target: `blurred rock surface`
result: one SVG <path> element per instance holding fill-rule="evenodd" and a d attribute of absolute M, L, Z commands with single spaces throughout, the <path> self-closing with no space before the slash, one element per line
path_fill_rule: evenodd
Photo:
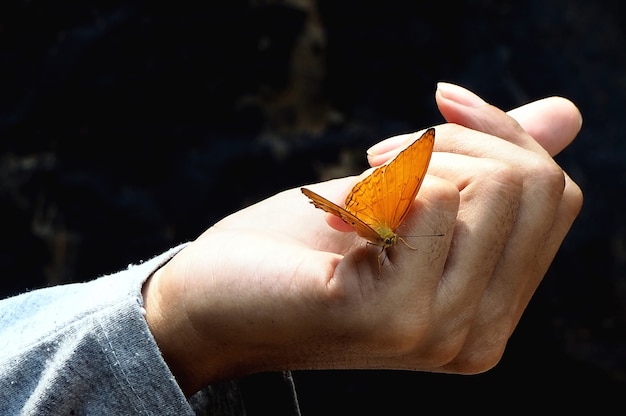
<path fill-rule="evenodd" d="M 517 409 L 599 409 L 621 403 L 626 380 L 626 147 L 622 124 L 626 101 L 626 56 L 623 7 L 620 1 L 457 1 L 423 2 L 389 0 L 384 2 L 311 0 L 230 2 L 35 1 L 0 4 L 0 206 L 1 210 L 0 263 L 2 296 L 45 285 L 87 280 L 150 256 L 181 241 L 188 240 L 225 215 L 283 189 L 318 180 L 355 173 L 365 168 L 364 150 L 380 139 L 442 122 L 432 98 L 437 80 L 463 84 L 505 110 L 548 95 L 565 95 L 581 108 L 585 121 L 579 139 L 556 159 L 585 191 L 585 207 L 518 328 L 500 365 L 486 374 L 469 377 L 381 371 L 302 372 L 296 375 L 305 414 L 396 413 L 438 402 L 442 390 L 447 395 L 446 410 L 474 408 L 492 412 L 496 397 Z"/>

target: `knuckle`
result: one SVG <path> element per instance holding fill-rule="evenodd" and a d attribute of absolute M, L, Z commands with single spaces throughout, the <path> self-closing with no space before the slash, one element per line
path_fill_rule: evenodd
<path fill-rule="evenodd" d="M 437 343 L 436 348 L 432 349 L 429 353 L 423 355 L 419 358 L 426 363 L 428 367 L 435 368 L 444 368 L 456 361 L 463 348 L 465 337 L 456 337 L 453 339 L 449 339 L 442 343 Z"/>
<path fill-rule="evenodd" d="M 565 189 L 566 181 L 566 176 L 564 172 L 552 159 L 548 160 L 541 159 L 527 166 L 528 174 L 528 178 L 527 182 L 529 187 L 532 187 L 534 192 L 538 192 L 549 197 L 555 197 L 560 200 Z"/>
<path fill-rule="evenodd" d="M 566 179 L 566 187 L 563 196 L 564 203 L 567 211 L 566 214 L 568 214 L 571 219 L 575 218 L 580 212 L 582 208 L 584 198 L 583 193 L 580 187 L 572 181 Z"/>
<path fill-rule="evenodd" d="M 558 195 L 559 200 L 565 189 L 565 174 L 559 166 L 553 163 L 550 163 L 537 169 L 536 176 L 543 189 L 550 195 Z"/>
<path fill-rule="evenodd" d="M 379 339 L 384 339 L 385 344 L 384 348 L 387 352 L 397 356 L 412 355 L 418 347 L 427 339 L 428 327 L 427 325 L 420 325 L 415 323 L 411 324 L 407 324 L 406 322 L 398 322 L 390 324 L 389 319 L 386 324 L 388 329 L 387 336 Z"/>
<path fill-rule="evenodd" d="M 506 161 L 495 159 L 481 159 L 480 170 L 476 175 L 475 179 L 481 183 L 481 187 L 487 187 L 491 188 L 490 190 L 501 188 L 521 188 L 523 181 L 523 174 L 515 165 Z"/>
<path fill-rule="evenodd" d="M 451 363 L 455 368 L 456 372 L 470 375 L 483 373 L 493 368 L 498 364 L 502 357 L 504 352 L 504 345 L 500 348 L 494 348 L 493 346 L 487 349 L 479 351 L 475 351 L 471 354 L 464 354 L 460 355 L 453 361 Z"/>
<path fill-rule="evenodd" d="M 522 172 L 513 165 L 505 162 L 494 162 L 487 174 L 488 179 L 487 183 L 503 192 L 515 194 L 518 194 L 523 187 L 523 177 Z"/>
<path fill-rule="evenodd" d="M 475 374 L 482 373 L 491 369 L 497 365 L 503 356 L 506 347 L 512 330 L 509 324 L 493 325 L 489 331 L 481 332 L 478 336 L 474 336 L 462 347 L 457 356 L 452 359 L 444 368 L 455 373 L 466 374 Z"/>
<path fill-rule="evenodd" d="M 491 161 L 485 165 L 480 179 L 472 189 L 472 197 L 476 198 L 484 204 L 490 204 L 492 210 L 499 212 L 508 213 L 516 210 L 522 197 L 524 189 L 524 173 L 513 165 L 502 161 Z"/>

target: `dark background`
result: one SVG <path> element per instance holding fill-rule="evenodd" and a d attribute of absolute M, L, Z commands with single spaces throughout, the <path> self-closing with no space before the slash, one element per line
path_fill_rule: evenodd
<path fill-rule="evenodd" d="M 622 407 L 626 380 L 626 150 L 622 132 L 626 102 L 626 50 L 624 42 L 624 12 L 619 1 L 360 1 L 269 1 L 179 2 L 31 0 L 0 3 L 0 293 L 3 297 L 45 285 L 88 280 L 117 270 L 194 237 L 221 217 L 280 190 L 331 177 L 356 173 L 365 167 L 364 149 L 383 138 L 441 123 L 433 98 L 436 82 L 442 79 L 464 85 L 504 110 L 554 94 L 572 99 L 583 112 L 584 126 L 577 140 L 556 159 L 584 190 L 586 204 L 518 327 L 500 364 L 485 374 L 471 377 L 388 371 L 329 371 L 296 373 L 303 414 L 418 413 L 426 406 L 449 410 L 505 411 L 512 408 L 572 410 Z"/>

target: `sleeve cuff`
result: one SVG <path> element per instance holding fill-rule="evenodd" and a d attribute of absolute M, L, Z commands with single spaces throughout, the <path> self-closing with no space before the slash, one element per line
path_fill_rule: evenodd
<path fill-rule="evenodd" d="M 29 414 L 124 414 L 130 412 L 138 414 L 194 414 L 162 356 L 144 318 L 141 293 L 142 285 L 152 273 L 186 246 L 181 245 L 141 264 L 129 266 L 126 270 L 85 283 L 64 285 L 34 291 L 0 302 L 0 368 L 4 369 L 0 377 L 0 401 L 16 413 Z"/>

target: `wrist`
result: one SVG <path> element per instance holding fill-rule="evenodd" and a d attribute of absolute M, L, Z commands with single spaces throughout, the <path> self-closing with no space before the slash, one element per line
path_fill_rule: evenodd
<path fill-rule="evenodd" d="M 173 259 L 152 274 L 142 287 L 146 322 L 165 361 L 184 394 L 189 397 L 206 385 L 216 382 L 241 377 L 252 372 L 251 368 L 245 364 L 249 356 L 237 343 L 226 340 L 220 334 L 219 316 L 212 317 L 209 312 L 201 313 L 200 321 L 194 303 L 197 293 L 185 294 L 184 276 L 177 269 L 178 263 Z M 201 322 L 202 328 L 197 322 Z"/>
<path fill-rule="evenodd" d="M 142 290 L 145 312 L 145 318 L 149 329 L 166 363 L 185 395 L 189 396 L 196 392 L 200 387 L 199 383 L 185 360 L 185 345 L 192 345 L 191 341 L 186 339 L 184 331 L 180 330 L 180 324 L 172 312 L 175 307 L 169 308 L 163 307 L 171 304 L 163 295 L 160 287 L 162 267 L 151 275 L 144 284 Z"/>

